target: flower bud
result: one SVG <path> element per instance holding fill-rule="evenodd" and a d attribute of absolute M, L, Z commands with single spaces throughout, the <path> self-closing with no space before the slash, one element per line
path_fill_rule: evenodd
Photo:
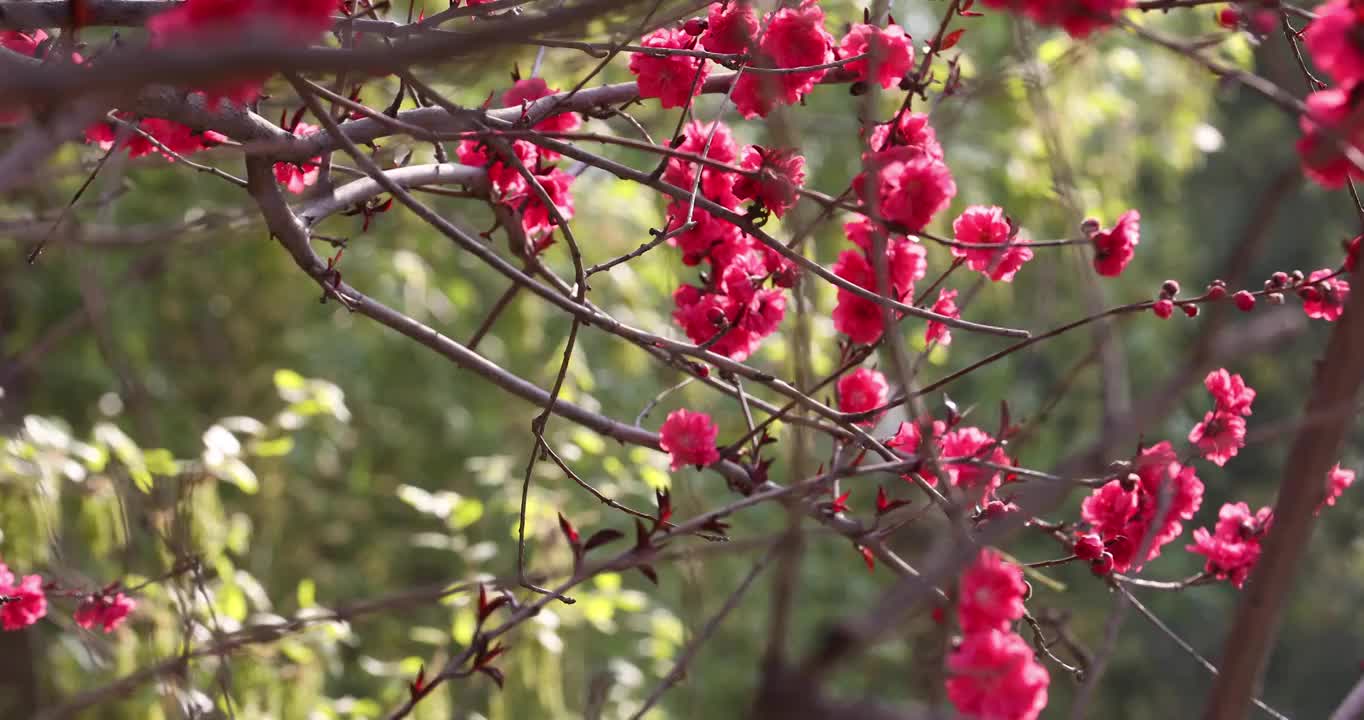
<path fill-rule="evenodd" d="M 1113 570 L 1115 563 L 1112 554 L 1104 552 L 1097 558 L 1093 559 L 1090 563 L 1092 573 L 1096 576 L 1101 577 L 1109 575 Z"/>
<path fill-rule="evenodd" d="M 1218 300 L 1223 298 L 1226 296 L 1227 292 L 1225 284 L 1214 284 L 1209 286 L 1206 293 L 1207 298 L 1211 300 Z"/>
<path fill-rule="evenodd" d="M 1092 235 L 1101 229 L 1101 225 L 1099 221 L 1092 218 L 1088 218 L 1082 222 L 1080 227 L 1081 233 L 1087 236 Z"/>
<path fill-rule="evenodd" d="M 1217 21 L 1219 25 L 1228 30 L 1234 30 L 1238 29 L 1241 19 L 1241 15 L 1238 9 L 1234 7 L 1228 6 L 1220 10 L 1217 15 Z"/>
<path fill-rule="evenodd" d="M 1282 305 L 1284 302 L 1284 294 L 1277 292 L 1273 292 L 1266 295 L 1266 301 L 1275 305 Z"/>
<path fill-rule="evenodd" d="M 1174 298 L 1180 293 L 1180 286 L 1178 282 L 1172 279 L 1170 279 L 1163 282 L 1161 288 L 1161 296 L 1167 298 Z"/>
<path fill-rule="evenodd" d="M 1288 276 L 1285 272 L 1280 271 L 1273 273 L 1267 285 L 1267 289 L 1275 289 L 1284 287 L 1288 281 Z"/>
<path fill-rule="evenodd" d="M 1252 311 L 1256 304 L 1256 299 L 1249 291 L 1242 290 L 1234 294 L 1234 301 L 1238 309 L 1245 312 Z"/>
<path fill-rule="evenodd" d="M 1083 560 L 1093 560 L 1098 558 L 1103 554 L 1104 550 L 1103 544 L 1100 536 L 1094 533 L 1085 533 L 1077 536 L 1074 543 L 1073 550 L 1074 554 L 1079 558 Z"/>
<path fill-rule="evenodd" d="M 1174 306 L 1172 301 L 1168 299 L 1160 299 L 1153 305 L 1152 310 L 1155 315 L 1162 319 L 1166 319 L 1170 318 L 1173 312 Z"/>
<path fill-rule="evenodd" d="M 699 18 L 691 18 L 686 21 L 684 25 L 684 31 L 693 37 L 701 35 L 707 29 L 708 25 L 706 20 Z"/>
<path fill-rule="evenodd" d="M 1191 304 L 1186 304 L 1180 306 L 1186 316 L 1191 318 L 1196 317 L 1200 313 L 1200 309 L 1197 305 Z"/>

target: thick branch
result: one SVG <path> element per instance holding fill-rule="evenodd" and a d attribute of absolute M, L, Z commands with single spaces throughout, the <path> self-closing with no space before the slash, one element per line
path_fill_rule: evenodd
<path fill-rule="evenodd" d="M 1215 683 L 1204 716 L 1210 720 L 1238 720 L 1246 716 L 1253 695 L 1259 683 L 1280 623 L 1284 601 L 1303 559 L 1315 521 L 1315 512 L 1326 494 L 1326 475 L 1336 461 L 1345 433 L 1355 420 L 1353 415 L 1338 415 L 1299 430 L 1284 466 L 1283 479 L 1274 509 L 1274 522 L 1263 544 L 1264 550 L 1247 587 L 1223 651 L 1222 670 Z M 1304 415 L 1310 417 L 1356 401 L 1364 374 L 1364 292 L 1353 292 L 1342 317 L 1337 322 L 1318 367 Z M 1350 279 L 1357 282 L 1359 273 Z"/>

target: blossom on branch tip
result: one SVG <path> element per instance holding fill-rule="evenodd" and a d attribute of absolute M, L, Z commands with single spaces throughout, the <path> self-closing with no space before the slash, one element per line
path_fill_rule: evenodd
<path fill-rule="evenodd" d="M 517 107 L 531 103 L 541 98 L 556 94 L 558 91 L 549 87 L 543 78 L 535 77 L 517 80 L 502 96 L 502 107 Z M 577 112 L 561 112 L 549 116 L 536 123 L 535 129 L 550 132 L 573 132 L 581 126 L 581 119 Z"/>
<path fill-rule="evenodd" d="M 853 184 L 856 194 L 871 203 L 879 217 L 898 224 L 911 233 L 920 231 L 930 224 L 935 216 L 949 205 L 958 190 L 949 169 L 944 162 L 908 148 L 893 147 L 888 150 L 874 153 L 870 160 L 874 174 L 872 187 L 866 187 L 867 172 L 861 173 L 854 178 Z"/>
<path fill-rule="evenodd" d="M 1229 373 L 1224 367 L 1209 373 L 1205 378 L 1204 385 L 1212 396 L 1219 410 L 1228 413 L 1248 416 L 1252 414 L 1251 406 L 1256 396 L 1256 391 L 1248 386 L 1240 375 Z"/>
<path fill-rule="evenodd" d="M 1317 15 L 1302 32 L 1302 38 L 1314 64 L 1334 79 L 1339 86 L 1364 79 L 1364 46 L 1359 39 L 1364 22 L 1355 3 L 1350 0 L 1332 0 L 1313 9 Z"/>
<path fill-rule="evenodd" d="M 968 633 L 990 630 L 1008 630 L 1012 623 L 1021 618 L 1025 611 L 1024 600 L 1027 590 L 1021 569 L 1014 564 L 1004 561 L 997 552 L 987 548 L 981 550 L 975 562 L 962 573 L 959 585 L 958 617 L 962 631 Z"/>
<path fill-rule="evenodd" d="M 215 131 L 198 131 L 176 122 L 159 118 L 145 118 L 136 124 L 141 133 L 123 129 L 107 122 L 98 123 L 85 130 L 85 141 L 107 151 L 113 147 L 120 133 L 127 132 L 123 144 L 130 158 L 138 158 L 155 153 L 161 154 L 167 161 L 173 162 L 175 158 L 170 153 L 186 156 L 214 147 L 229 138 Z M 129 123 L 134 122 L 129 115 L 119 113 L 119 118 Z M 161 147 L 153 143 L 146 135 L 155 140 Z"/>
<path fill-rule="evenodd" d="M 937 452 L 941 465 L 939 469 L 947 478 L 948 484 L 970 491 L 968 498 L 975 503 L 983 503 L 1003 482 L 1000 470 L 969 462 L 948 462 L 948 459 L 985 461 L 998 466 L 1012 466 L 1013 462 L 1004 451 L 1002 443 L 981 428 L 967 426 L 953 429 L 937 438 Z"/>
<path fill-rule="evenodd" d="M 700 36 L 699 42 L 707 51 L 725 54 L 742 54 L 748 52 L 750 43 L 754 41 L 759 31 L 759 24 L 755 11 L 750 3 L 739 0 L 732 0 L 724 3 L 717 2 L 710 5 L 708 12 L 706 31 Z"/>
<path fill-rule="evenodd" d="M 983 0 L 984 6 L 1005 10 L 1024 15 L 1041 25 L 1061 27 L 1074 38 L 1084 38 L 1096 31 L 1112 25 L 1120 12 L 1132 6 L 1132 0 Z"/>
<path fill-rule="evenodd" d="M 889 386 L 883 374 L 876 370 L 868 368 L 859 368 L 841 378 L 837 383 L 838 401 L 838 409 L 842 412 L 850 414 L 864 413 L 885 405 L 889 395 Z M 875 418 L 864 420 L 859 424 L 868 425 L 874 424 Z"/>
<path fill-rule="evenodd" d="M 1165 546 L 1184 532 L 1182 522 L 1191 519 L 1201 505 L 1204 487 L 1191 465 L 1180 465 L 1169 441 L 1163 441 L 1144 450 L 1133 463 L 1134 472 L 1124 479 L 1115 479 L 1096 489 L 1082 502 L 1082 517 L 1103 539 L 1113 557 L 1116 571 L 1125 572 L 1157 557 Z M 1136 557 L 1140 544 L 1148 540 L 1150 544 L 1144 559 Z M 1170 497 L 1165 515 L 1160 514 L 1162 492 Z"/>
<path fill-rule="evenodd" d="M 34 624 L 47 614 L 47 603 L 41 576 L 35 574 L 24 576 L 17 584 L 14 576 L 5 564 L 0 563 L 0 596 L 4 596 L 8 599 L 0 605 L 0 627 L 7 631 L 19 630 Z"/>
<path fill-rule="evenodd" d="M 248 31 L 267 32 L 281 41 L 307 44 L 312 42 L 331 26 L 333 14 L 339 9 L 336 0 L 187 0 L 151 18 L 146 24 L 154 47 L 191 47 L 197 45 L 232 42 Z M 211 107 L 223 100 L 246 104 L 257 99 L 265 76 L 250 76 L 198 89 L 205 93 Z"/>
<path fill-rule="evenodd" d="M 319 176 L 321 157 L 315 157 L 305 162 L 281 162 L 275 164 L 273 170 L 277 181 L 285 186 L 288 191 L 295 194 L 302 194 L 306 188 L 315 184 Z M 292 130 L 294 137 L 305 137 L 317 133 L 320 128 L 300 121 Z"/>
<path fill-rule="evenodd" d="M 943 160 L 944 153 L 926 114 L 906 111 L 898 114 L 891 122 L 879 124 L 873 128 L 869 146 L 872 152 L 881 152 L 893 147 L 903 147 L 937 160 Z M 864 155 L 864 163 L 869 157 Z"/>
<path fill-rule="evenodd" d="M 687 465 L 708 466 L 720 460 L 720 456 L 715 444 L 718 433 L 718 428 L 707 413 L 678 409 L 669 414 L 660 428 L 659 435 L 661 448 L 670 454 L 672 471 L 676 471 Z"/>
<path fill-rule="evenodd" d="M 1221 467 L 1231 458 L 1235 456 L 1240 448 L 1245 444 L 1246 426 L 1245 420 L 1242 416 L 1214 411 L 1206 414 L 1203 421 L 1195 425 L 1189 434 L 1188 440 L 1199 448 L 1204 458 Z"/>
<path fill-rule="evenodd" d="M 1335 273 L 1330 269 L 1320 269 L 1311 273 L 1307 278 L 1308 285 L 1315 290 L 1314 297 L 1304 299 L 1303 308 L 1309 318 L 1325 320 L 1331 322 L 1339 319 L 1343 313 L 1345 304 L 1348 300 L 1350 289 L 1348 282 L 1341 277 L 1332 277 Z"/>
<path fill-rule="evenodd" d="M 1310 94 L 1305 98 L 1306 110 L 1298 119 L 1303 135 L 1295 144 L 1305 173 L 1312 180 L 1329 189 L 1341 188 L 1349 178 L 1360 178 L 1364 175 L 1338 146 L 1336 136 L 1349 124 L 1364 84 L 1353 82 L 1345 85 L 1323 89 Z M 1354 125 L 1352 131 L 1342 139 L 1356 150 L 1364 146 L 1364 129 Z"/>
<path fill-rule="evenodd" d="M 897 300 L 904 300 L 912 294 L 915 282 L 923 278 L 927 272 L 926 252 L 922 245 L 903 235 L 887 232 L 864 217 L 845 224 L 844 228 L 847 238 L 861 250 L 844 250 L 831 268 L 836 276 L 879 295 L 874 266 L 872 262 L 873 234 L 880 231 L 885 237 L 885 251 L 891 288 Z M 876 302 L 839 287 L 833 318 L 835 330 L 846 335 L 854 342 L 868 344 L 876 342 L 884 332 L 884 318 L 881 306 Z"/>
<path fill-rule="evenodd" d="M 82 628 L 91 629 L 98 624 L 106 634 L 112 632 L 120 626 L 136 606 L 136 602 L 121 592 L 112 594 L 101 592 L 86 597 L 77 608 L 74 614 L 74 620 Z"/>
<path fill-rule="evenodd" d="M 674 54 L 654 56 L 644 52 L 637 52 L 632 55 L 629 62 L 629 70 L 637 77 L 640 98 L 659 98 L 664 109 L 686 106 L 692 96 L 698 95 L 709 71 L 707 61 L 703 58 Z M 649 48 L 672 49 L 691 49 L 695 39 L 680 29 L 661 28 L 643 38 L 641 45 Z"/>
<path fill-rule="evenodd" d="M 871 56 L 844 65 L 846 70 L 855 74 L 855 79 L 859 81 L 875 81 L 888 90 L 897 85 L 913 66 L 914 50 L 911 39 L 900 26 L 892 24 L 883 29 L 873 25 L 855 23 L 839 45 L 841 55 L 846 58 L 864 54 Z M 868 78 L 868 72 L 874 69 L 876 78 Z"/>
<path fill-rule="evenodd" d="M 44 31 L 40 29 L 30 32 L 7 30 L 0 30 L 0 47 L 23 56 L 37 58 L 47 46 L 50 36 Z M 0 125 L 14 123 L 23 119 L 27 114 L 27 109 L 22 107 L 15 109 L 0 109 Z"/>
<path fill-rule="evenodd" d="M 1033 257 L 1033 251 L 1023 244 L 1027 240 L 1016 240 L 1013 227 L 1000 206 L 969 206 L 953 223 L 954 239 L 959 243 L 970 245 L 998 245 L 1000 248 L 952 246 L 951 251 L 954 257 L 965 258 L 967 264 L 972 270 L 983 273 L 995 281 L 1011 282 L 1018 270 Z"/>
<path fill-rule="evenodd" d="M 1342 468 L 1337 463 L 1327 474 L 1326 482 L 1327 492 L 1325 497 L 1316 509 L 1318 515 L 1325 506 L 1334 506 L 1336 501 L 1345 490 L 1352 485 L 1355 480 L 1356 475 L 1354 471 Z"/>
<path fill-rule="evenodd" d="M 1273 516 L 1272 508 L 1264 507 L 1252 514 L 1246 502 L 1224 504 L 1219 512 L 1219 518 L 1212 533 L 1205 528 L 1195 529 L 1192 536 L 1194 541 L 1187 549 L 1206 558 L 1205 572 L 1213 575 L 1219 579 L 1229 580 L 1235 587 L 1241 588 L 1258 560 L 1261 552 L 1261 539 L 1272 524 Z"/>
<path fill-rule="evenodd" d="M 956 319 L 960 319 L 960 312 L 955 302 L 958 292 L 957 290 L 944 288 L 939 290 L 938 298 L 932 307 L 932 311 L 940 315 Z M 943 323 L 930 320 L 927 324 L 925 332 L 925 343 L 935 343 L 946 347 L 951 344 L 952 338 L 950 328 Z"/>
<path fill-rule="evenodd" d="M 946 689 L 949 700 L 964 717 L 986 720 L 1035 720 L 1047 703 L 1050 677 L 1046 669 L 1036 660 L 1033 648 L 1018 634 L 995 629 L 967 633 L 949 655 L 947 663 L 950 676 L 946 681 Z"/>
<path fill-rule="evenodd" d="M 805 158 L 790 149 L 768 149 L 754 144 L 744 149 L 741 167 L 753 173 L 749 175 L 740 175 L 734 182 L 734 194 L 741 200 L 755 200 L 779 217 L 795 204 L 798 190 L 805 181 Z"/>
<path fill-rule="evenodd" d="M 1122 214 L 1112 230 L 1101 230 L 1092 234 L 1089 239 L 1093 245 L 1095 253 L 1093 263 L 1096 272 L 1101 276 L 1114 277 L 1119 276 L 1135 255 L 1135 247 L 1140 242 L 1140 213 L 1135 208 Z"/>

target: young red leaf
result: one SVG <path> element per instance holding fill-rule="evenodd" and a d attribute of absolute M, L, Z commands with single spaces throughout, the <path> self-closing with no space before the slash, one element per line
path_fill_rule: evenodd
<path fill-rule="evenodd" d="M 648 580 L 655 585 L 658 585 L 658 577 L 656 572 L 650 565 L 641 565 L 638 569 Z"/>
<path fill-rule="evenodd" d="M 940 51 L 949 49 L 953 47 L 957 44 L 964 33 L 966 29 L 962 28 L 949 33 L 943 40 L 941 45 L 939 48 Z"/>
<path fill-rule="evenodd" d="M 857 547 L 869 571 L 873 571 L 875 564 L 875 558 L 871 550 L 864 546 L 858 545 Z"/>
<path fill-rule="evenodd" d="M 848 511 L 847 501 L 850 495 L 851 491 L 849 490 L 836 498 L 831 504 L 829 509 L 831 513 L 836 514 Z"/>
<path fill-rule="evenodd" d="M 614 529 L 603 529 L 595 533 L 587 539 L 583 546 L 584 552 L 590 551 L 597 547 L 616 541 L 624 537 L 624 533 Z"/>
<path fill-rule="evenodd" d="M 419 667 L 419 671 L 415 679 L 409 683 L 410 697 L 414 702 L 423 695 L 426 689 L 424 664 Z"/>
<path fill-rule="evenodd" d="M 477 664 L 481 666 L 485 665 L 506 651 L 506 646 L 499 644 L 489 648 L 481 654 Z"/>
<path fill-rule="evenodd" d="M 579 546 L 579 533 L 570 522 L 566 519 L 562 513 L 558 513 L 558 520 L 561 530 L 568 541 L 575 549 Z"/>
<path fill-rule="evenodd" d="M 499 689 L 503 688 L 505 677 L 503 673 L 497 668 L 489 666 L 482 667 L 478 667 L 477 671 L 486 675 L 492 679 L 497 685 Z"/>
<path fill-rule="evenodd" d="M 884 486 L 878 486 L 878 490 L 876 500 L 876 507 L 878 515 L 885 513 L 889 506 L 889 501 Z"/>
<path fill-rule="evenodd" d="M 656 490 L 656 497 L 659 510 L 655 530 L 660 526 L 668 522 L 672 515 L 672 508 L 670 492 L 666 490 Z"/>

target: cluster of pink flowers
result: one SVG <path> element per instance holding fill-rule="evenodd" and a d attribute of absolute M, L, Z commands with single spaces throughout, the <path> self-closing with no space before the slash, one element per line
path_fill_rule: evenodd
<path fill-rule="evenodd" d="M 1214 529 L 1198 528 L 1193 533 L 1193 542 L 1187 549 L 1206 558 L 1204 572 L 1220 580 L 1230 581 L 1236 588 L 1242 588 L 1261 555 L 1261 542 L 1273 524 L 1273 508 L 1263 507 L 1253 513 L 1245 502 L 1223 504 Z M 1353 484 L 1355 473 L 1336 464 L 1327 474 L 1325 485 L 1326 495 L 1315 511 L 1319 514 L 1326 506 L 1333 506 L 1346 488 Z M 1255 392 L 1249 391 L 1249 398 L 1244 401 L 1247 408 Z"/>
<path fill-rule="evenodd" d="M 710 266 L 701 285 L 683 284 L 674 293 L 674 319 L 692 342 L 706 345 L 713 351 L 740 361 L 749 357 L 763 339 L 775 332 L 786 313 L 785 289 L 793 285 L 795 274 L 791 263 L 732 223 L 716 217 L 685 199 L 675 199 L 667 208 L 669 243 L 682 250 L 682 262 L 690 267 L 706 262 Z M 669 158 L 663 177 L 665 182 L 690 191 L 696 184 L 699 171 L 699 195 L 727 209 L 736 211 L 744 199 L 754 200 L 760 211 L 785 212 L 795 201 L 795 190 L 804 180 L 804 158 L 789 151 L 750 146 L 743 150 L 743 167 L 752 174 L 745 174 L 676 157 Z M 725 124 L 692 122 L 685 127 L 678 151 L 728 166 L 739 158 L 740 151 Z M 693 226 L 677 234 L 687 224 L 689 210 Z"/>
<path fill-rule="evenodd" d="M 1209 374 L 1205 379 L 1205 386 L 1215 401 L 1215 408 L 1206 414 L 1203 420 L 1194 426 L 1187 439 L 1197 446 L 1206 459 L 1221 467 L 1245 445 L 1246 423 L 1243 416 L 1253 414 L 1250 408 L 1255 396 L 1255 391 L 1247 386 L 1240 375 L 1233 375 L 1223 368 Z"/>
<path fill-rule="evenodd" d="M 1359 103 L 1364 75 L 1364 47 L 1357 39 L 1364 30 L 1364 18 L 1352 0 L 1332 0 L 1314 9 L 1316 17 L 1305 29 L 1302 36 L 1313 63 L 1335 81 L 1335 86 L 1311 93 L 1306 99 L 1307 112 L 1299 119 L 1303 135 L 1296 145 L 1304 171 L 1309 178 L 1328 188 L 1342 187 L 1348 178 L 1363 178 L 1364 174 L 1347 156 L 1337 144 L 1336 137 L 1340 137 L 1357 151 L 1364 147 L 1364 127 L 1350 120 Z"/>
<path fill-rule="evenodd" d="M 659 431 L 661 449 L 670 454 L 671 460 L 671 469 L 675 471 L 687 465 L 693 465 L 699 468 L 715 463 L 721 458 L 716 446 L 718 428 L 706 413 L 680 409 L 669 414 Z"/>
<path fill-rule="evenodd" d="M 74 620 L 82 628 L 89 629 L 100 626 L 105 633 L 113 632 L 125 621 L 136 605 L 135 601 L 123 593 L 109 590 L 89 594 L 81 601 L 74 614 Z"/>
<path fill-rule="evenodd" d="M 1025 614 L 1024 602 L 1028 589 L 1019 568 L 1004 561 L 992 550 L 984 549 L 960 579 L 958 617 L 963 636 L 948 658 L 949 678 L 945 681 L 948 698 L 963 716 L 996 720 L 1034 720 L 1046 706 L 1050 679 L 1047 669 L 1036 660 L 1034 651 L 1011 626 Z"/>
<path fill-rule="evenodd" d="M 749 67 L 785 72 L 746 72 L 740 75 L 730 97 L 744 118 L 765 117 L 778 106 L 797 104 L 825 77 L 836 57 L 857 58 L 845 67 L 857 80 L 877 82 L 886 89 L 899 84 L 912 68 L 914 52 L 909 36 L 897 25 L 881 28 L 857 23 L 838 45 L 824 26 L 825 15 L 817 0 L 806 0 L 798 6 L 780 8 L 760 22 L 751 4 L 744 2 L 713 3 L 705 20 L 693 19 L 680 28 L 660 28 L 644 38 L 641 46 L 660 50 L 656 53 L 640 52 L 633 55 L 628 67 L 637 77 L 641 98 L 659 98 L 663 108 L 683 107 L 699 92 L 710 71 L 710 60 L 695 51 L 747 57 Z"/>
<path fill-rule="evenodd" d="M 1009 511 L 1017 508 L 995 497 L 995 493 L 1006 481 L 1000 470 L 965 461 L 970 460 L 983 461 L 1008 468 L 1014 463 L 1004 450 L 1004 443 L 979 427 L 971 426 L 955 427 L 949 430 L 946 422 L 936 420 L 931 423 L 931 434 L 939 464 L 937 469 L 925 467 L 917 472 L 929 485 L 937 485 L 940 474 L 944 475 L 948 484 L 968 491 L 968 498 L 982 507 L 998 511 Z M 893 437 L 886 441 L 887 446 L 908 454 L 920 454 L 924 433 L 919 422 L 902 422 Z"/>
<path fill-rule="evenodd" d="M 1253 513 L 1245 502 L 1223 504 L 1219 512 L 1219 518 L 1213 533 L 1204 528 L 1197 528 L 1193 533 L 1194 543 L 1188 546 L 1188 550 L 1207 558 L 1205 572 L 1219 579 L 1228 580 L 1237 588 L 1241 588 L 1260 556 L 1262 538 L 1273 522 L 1272 508 L 1264 507 Z"/>
<path fill-rule="evenodd" d="M 21 630 L 35 624 L 48 614 L 48 591 L 52 586 L 44 584 L 41 576 L 37 574 L 25 575 L 16 582 L 16 577 L 4 563 L 0 563 L 0 629 L 7 631 Z M 116 590 L 120 584 L 116 583 L 98 591 L 84 595 L 74 614 L 74 620 L 80 627 L 88 629 L 98 625 L 107 633 L 116 630 L 136 607 L 136 601 L 125 594 Z"/>
<path fill-rule="evenodd" d="M 869 170 L 854 177 L 853 188 L 857 194 L 879 219 L 893 225 L 895 229 L 911 233 L 919 232 L 929 225 L 937 214 L 946 209 L 956 194 L 957 188 L 934 132 L 923 115 L 903 113 L 890 122 L 873 130 L 869 150 L 862 155 L 863 166 Z"/>
<path fill-rule="evenodd" d="M 1356 475 L 1352 470 L 1341 468 L 1338 463 L 1328 472 L 1327 481 L 1327 494 L 1317 509 L 1318 514 L 1325 506 L 1334 506 L 1337 500 L 1344 491 L 1354 483 Z"/>
<path fill-rule="evenodd" d="M 1307 285 L 1299 289 L 1298 293 L 1303 302 L 1303 308 L 1309 318 L 1325 320 L 1331 322 L 1339 319 L 1343 313 L 1350 291 L 1350 284 L 1342 277 L 1338 276 L 1333 270 L 1324 268 L 1311 272 L 1307 278 Z"/>
<path fill-rule="evenodd" d="M 869 291 L 878 292 L 875 271 L 872 258 L 873 233 L 878 232 L 885 236 L 885 256 L 889 273 L 889 282 L 895 299 L 901 301 L 912 300 L 915 283 L 924 277 L 927 271 L 926 250 L 914 239 L 879 228 L 865 218 L 859 218 L 844 225 L 846 236 L 857 248 L 842 251 L 832 269 L 837 276 Z M 884 318 L 881 306 L 871 300 L 839 287 L 832 316 L 835 329 L 857 343 L 870 344 L 877 342 L 884 332 Z"/>
<path fill-rule="evenodd" d="M 319 176 L 321 157 L 314 157 L 307 161 L 299 162 L 286 162 L 276 163 L 273 168 L 276 180 L 290 192 L 296 194 L 302 194 L 306 188 L 315 184 Z M 296 122 L 291 132 L 296 137 L 304 137 L 315 134 L 319 131 L 319 127 L 303 122 Z"/>
<path fill-rule="evenodd" d="M 1073 37 L 1083 38 L 1098 30 L 1111 26 L 1121 12 L 1135 4 L 1130 0 L 982 0 L 987 7 L 1006 10 L 1023 15 L 1041 25 L 1061 27 Z"/>
<path fill-rule="evenodd" d="M 228 139 L 216 131 L 198 131 L 176 122 L 158 118 L 146 118 L 139 121 L 125 113 L 120 113 L 119 118 L 129 123 L 136 123 L 136 127 L 145 135 L 127 130 L 123 144 L 130 158 L 137 158 L 156 153 L 160 154 L 169 162 L 175 158 L 167 150 L 183 157 L 214 147 Z M 103 122 L 85 129 L 85 140 L 105 151 L 110 150 L 123 130 L 111 123 Z M 149 140 L 147 135 L 160 144 L 161 148 Z"/>
<path fill-rule="evenodd" d="M 120 119 L 135 124 L 143 132 L 155 139 L 166 149 L 181 155 L 189 155 L 214 146 L 227 140 L 226 136 L 214 131 L 198 131 L 178 123 L 158 118 L 137 119 L 126 113 L 119 113 Z M 30 32 L 0 31 L 0 47 L 25 56 L 42 58 L 51 44 L 49 35 L 43 29 Z M 86 141 L 107 151 L 112 148 L 118 134 L 118 128 L 111 123 L 101 122 L 87 129 L 85 133 Z M 124 145 L 130 157 L 137 158 L 157 152 L 171 161 L 172 157 L 141 134 L 129 133 Z M 0 110 L 0 124 L 14 123 L 23 119 L 27 113 L 21 110 Z M 80 54 L 72 54 L 72 60 L 77 63 L 84 62 Z"/>
<path fill-rule="evenodd" d="M 154 47 L 189 47 L 197 44 L 230 42 L 248 30 L 267 30 L 290 42 L 311 43 L 331 26 L 333 14 L 340 9 L 338 0 L 188 0 L 150 19 L 147 24 Z M 211 106 L 224 100 L 239 103 L 252 102 L 258 97 L 265 78 L 256 76 L 200 89 L 207 97 Z"/>
<path fill-rule="evenodd" d="M 883 374 L 876 370 L 868 368 L 859 368 L 841 377 L 836 386 L 838 395 L 838 407 L 841 412 L 856 414 L 866 413 L 882 407 L 889 398 L 889 385 Z M 860 423 L 866 425 L 874 424 L 876 418 L 870 417 Z"/>
<path fill-rule="evenodd" d="M 1182 522 L 1192 518 L 1202 503 L 1204 487 L 1192 466 L 1180 464 L 1169 442 L 1164 441 L 1144 450 L 1133 463 L 1133 472 L 1124 478 L 1112 480 L 1094 491 L 1082 504 L 1082 518 L 1104 542 L 1105 552 L 1112 556 L 1112 566 L 1103 561 L 1103 567 L 1121 572 L 1137 568 L 1158 556 L 1162 548 L 1182 534 Z M 1150 543 L 1145 557 L 1136 557 L 1142 543 Z M 1163 494 L 1168 496 L 1168 505 L 1161 515 Z"/>
<path fill-rule="evenodd" d="M 1102 276 L 1113 277 L 1119 276 L 1135 255 L 1135 247 L 1140 242 L 1140 213 L 1135 208 L 1122 214 L 1113 228 L 1108 230 L 1099 229 L 1098 222 L 1086 223 L 1096 229 L 1088 235 L 1094 251 L 1093 265 L 1097 273 Z"/>
<path fill-rule="evenodd" d="M 27 32 L 7 30 L 0 30 L 0 47 L 26 57 L 41 58 L 49 46 L 50 36 L 44 31 L 40 29 L 32 32 Z M 18 122 L 26 116 L 26 111 L 20 110 L 0 109 L 0 125 Z"/>
<path fill-rule="evenodd" d="M 461 163 L 487 169 L 495 201 L 519 215 L 523 231 L 535 252 L 541 252 L 552 244 L 556 218 L 517 163 L 504 161 L 486 142 L 470 139 L 461 141 L 457 149 L 457 155 Z M 509 144 L 513 154 L 540 187 L 563 219 L 568 220 L 574 216 L 575 208 L 570 188 L 576 177 L 554 164 L 561 159 L 559 153 L 539 147 L 525 140 L 510 140 Z M 503 107 L 520 107 L 557 92 L 539 78 L 520 79 L 502 96 Z M 546 117 L 535 124 L 535 128 L 547 132 L 573 132 L 582 123 L 577 113 L 565 112 Z"/>
<path fill-rule="evenodd" d="M 959 245 L 952 246 L 952 253 L 955 257 L 964 258 L 968 267 L 987 276 L 993 281 L 1011 282 L 1022 265 L 1033 258 L 1033 251 L 1026 246 L 1027 239 L 1017 239 L 1017 228 L 1000 207 L 975 205 L 967 208 L 953 223 L 954 238 Z"/>
<path fill-rule="evenodd" d="M 16 578 L 5 564 L 0 563 L 0 627 L 8 631 L 18 630 L 34 624 L 47 614 L 47 600 L 41 576 L 35 574 L 23 576 L 16 584 Z"/>

